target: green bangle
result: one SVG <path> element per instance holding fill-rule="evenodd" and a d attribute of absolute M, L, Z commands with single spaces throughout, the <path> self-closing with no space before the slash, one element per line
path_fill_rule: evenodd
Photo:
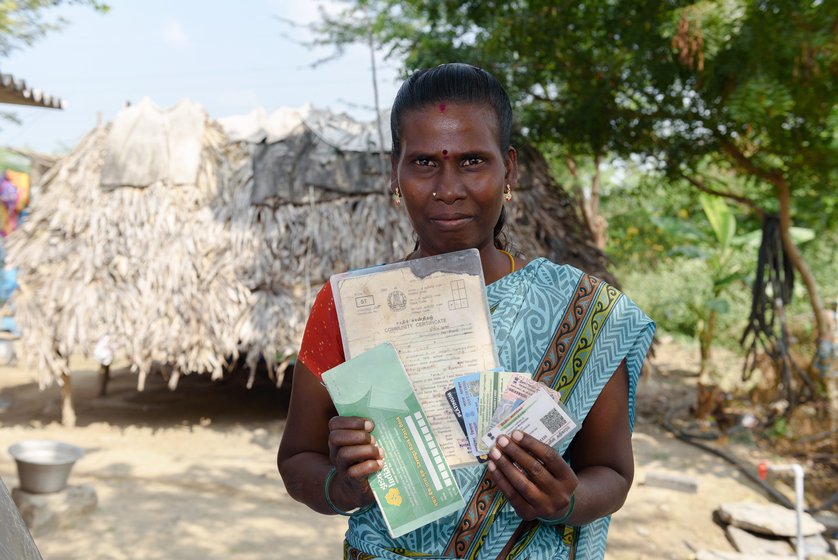
<path fill-rule="evenodd" d="M 539 517 L 536 518 L 542 523 L 548 525 L 559 525 L 565 523 L 570 517 L 573 511 L 575 502 L 575 494 L 572 494 L 570 498 L 568 508 L 565 514 L 557 519 L 550 519 Z"/>
<path fill-rule="evenodd" d="M 339 509 L 332 501 L 329 494 L 329 490 L 330 484 L 336 474 L 336 467 L 332 466 L 324 482 L 324 494 L 325 500 L 330 509 L 337 514 L 344 516 L 350 516 L 367 511 L 371 508 L 374 502 L 350 512 Z"/>

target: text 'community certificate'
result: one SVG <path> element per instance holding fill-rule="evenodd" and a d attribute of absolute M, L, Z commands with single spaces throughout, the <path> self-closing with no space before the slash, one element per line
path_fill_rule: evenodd
<path fill-rule="evenodd" d="M 475 249 L 463 251 L 333 275 L 331 281 L 346 359 L 351 358 L 384 342 L 390 342 L 396 349 L 449 464 L 454 467 L 475 463 L 475 459 L 470 452 L 468 443 L 445 396 L 445 392 L 454 386 L 454 379 L 464 374 L 498 367 L 498 359 L 491 325 L 479 252 Z"/>

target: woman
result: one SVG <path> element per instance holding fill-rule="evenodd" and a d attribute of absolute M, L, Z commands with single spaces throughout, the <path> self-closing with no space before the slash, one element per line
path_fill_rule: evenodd
<path fill-rule="evenodd" d="M 371 435 L 372 423 L 364 418 L 338 417 L 319 376 L 344 360 L 332 295 L 328 283 L 317 296 L 307 326 L 294 375 L 290 410 L 278 456 L 278 467 L 290 495 L 320 513 L 351 513 L 345 546 L 347 558 L 401 558 L 415 556 L 438 558 L 602 558 L 610 514 L 622 506 L 634 476 L 631 437 L 636 381 L 655 325 L 625 297 L 610 286 L 571 267 L 539 259 L 530 262 L 507 253 L 500 238 L 504 220 L 503 203 L 511 199 L 517 180 L 516 150 L 510 145 L 512 112 L 508 97 L 495 78 L 481 69 L 462 64 L 449 64 L 414 73 L 400 88 L 392 109 L 391 189 L 396 204 L 405 207 L 418 239 L 407 260 L 469 248 L 479 249 L 501 362 L 506 370 L 526 372 L 561 392 L 565 406 L 583 424 L 576 436 L 557 451 L 520 432 L 498 439 L 487 464 L 454 470 L 467 505 L 463 511 L 391 540 L 369 489 L 367 477 L 382 467 L 385 455 Z"/>

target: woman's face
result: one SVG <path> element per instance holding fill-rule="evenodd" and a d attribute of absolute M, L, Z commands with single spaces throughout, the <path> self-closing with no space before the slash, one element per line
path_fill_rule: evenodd
<path fill-rule="evenodd" d="M 419 256 L 427 256 L 470 248 L 487 249 L 493 247 L 493 231 L 501 211 L 504 187 L 508 182 L 513 188 L 517 180 L 516 153 L 511 146 L 505 154 L 499 147 L 496 115 L 489 106 L 457 103 L 441 103 L 405 113 L 402 119 L 400 143 L 401 151 L 392 158 L 392 175 L 401 191 L 403 202 L 419 241 Z"/>

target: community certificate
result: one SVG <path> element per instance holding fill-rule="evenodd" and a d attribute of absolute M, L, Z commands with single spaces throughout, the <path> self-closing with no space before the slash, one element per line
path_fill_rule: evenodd
<path fill-rule="evenodd" d="M 454 386 L 455 378 L 468 373 L 498 368 L 499 363 L 492 329 L 479 253 L 475 248 L 463 251 L 353 271 L 332 276 L 331 282 L 346 358 L 350 359 L 384 342 L 390 342 L 396 349 L 448 462 L 453 468 L 476 462 L 470 451 L 469 445 L 445 396 L 445 392 Z"/>

